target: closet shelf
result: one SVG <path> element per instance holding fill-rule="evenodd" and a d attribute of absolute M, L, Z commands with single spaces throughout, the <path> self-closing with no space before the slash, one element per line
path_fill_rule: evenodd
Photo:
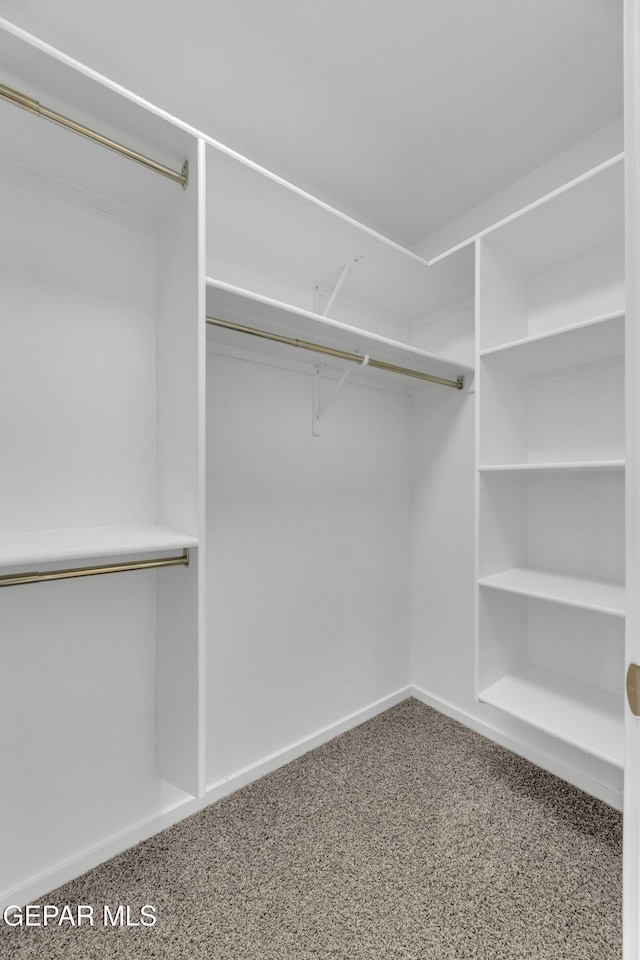
<path fill-rule="evenodd" d="M 207 279 L 207 314 L 220 319 L 263 329 L 280 336 L 308 341 L 319 341 L 327 347 L 352 354 L 375 355 L 376 360 L 398 367 L 409 368 L 421 373 L 452 381 L 473 374 L 473 367 L 444 358 L 419 349 L 289 305 L 222 282 Z M 216 326 L 211 336 L 213 342 L 247 348 L 247 334 Z M 297 347 L 261 339 L 259 349 L 264 354 L 299 359 Z M 367 367 L 367 377 L 387 379 L 395 374 Z M 317 353 L 318 362 L 323 362 L 323 353 Z"/>
<path fill-rule="evenodd" d="M 624 235 L 624 154 L 618 154 L 605 164 L 596 167 L 583 179 L 574 181 L 569 189 L 549 194 L 538 203 L 520 211 L 511 219 L 498 224 L 486 233 L 487 242 L 500 254 L 502 260 L 512 266 L 521 275 L 533 276 L 549 268 L 581 256 L 613 240 L 622 239 Z"/>
<path fill-rule="evenodd" d="M 613 459 L 611 460 L 601 460 L 581 461 L 510 463 L 480 465 L 478 469 L 483 473 L 508 473 L 551 472 L 577 472 L 600 471 L 617 471 L 625 469 L 625 459 Z"/>
<path fill-rule="evenodd" d="M 524 568 L 513 568 L 479 579 L 480 587 L 496 589 L 538 599 L 550 601 L 621 617 L 625 616 L 625 589 L 623 584 L 613 582 L 573 577 L 539 570 Z"/>
<path fill-rule="evenodd" d="M 30 564 L 50 563 L 112 556 L 125 557 L 142 553 L 180 550 L 197 547 L 199 539 L 171 527 L 155 524 L 124 525 L 6 533 L 0 537 L 0 569 Z"/>
<path fill-rule="evenodd" d="M 86 138 L 118 153 L 176 182 L 180 183 L 182 187 L 186 188 L 188 177 L 188 164 L 186 160 L 181 171 L 176 171 L 157 161 L 150 158 L 139 152 L 97 132 L 45 106 L 32 97 L 16 90 L 0 82 L 0 97 L 13 105 L 26 110 L 37 117 L 43 117 Z"/>
<path fill-rule="evenodd" d="M 480 356 L 482 360 L 489 360 L 514 372 L 529 376 L 624 355 L 625 324 L 624 313 L 616 312 L 556 330 L 520 339 L 481 351 Z"/>
<path fill-rule="evenodd" d="M 361 258 L 344 282 L 343 293 L 363 304 L 376 304 L 381 310 L 408 322 L 473 296 L 473 247 L 453 256 L 448 262 L 432 266 L 416 253 L 263 169 L 216 149 L 212 143 L 207 150 L 208 182 L 206 203 L 210 250 L 227 259 L 261 263 L 267 269 L 284 269 L 312 291 L 314 285 L 331 277 L 334 283 L 345 264 Z M 330 290 L 321 290 L 326 299 Z"/>
<path fill-rule="evenodd" d="M 102 149 L 88 137 L 71 133 L 55 122 L 39 122 L 30 109 L 19 109 L 0 96 L 0 122 L 2 126 L 2 165 L 10 165 L 12 174 L 27 182 L 41 185 L 59 195 L 72 197 L 87 192 L 98 209 L 115 209 L 116 215 L 125 218 L 140 213 L 157 220 L 176 191 L 176 184 L 167 176 L 152 176 L 148 167 L 140 161 L 128 163 L 123 155 L 112 148 Z M 55 114 L 70 116 L 82 127 L 98 131 L 109 141 L 126 144 L 132 155 L 153 157 L 153 167 L 173 171 L 181 183 L 180 168 L 192 148 L 193 137 L 178 126 L 150 112 L 134 100 L 107 88 L 93 77 L 80 73 L 69 64 L 59 61 L 43 64 L 33 49 L 28 55 L 22 39 L 3 33 L 0 79 L 3 86 L 28 90 L 34 99 L 42 97 Z"/>
<path fill-rule="evenodd" d="M 511 715 L 598 758 L 622 768 L 624 764 L 624 697 L 587 683 L 528 664 L 500 679 L 479 693 L 479 701 L 498 708 Z"/>

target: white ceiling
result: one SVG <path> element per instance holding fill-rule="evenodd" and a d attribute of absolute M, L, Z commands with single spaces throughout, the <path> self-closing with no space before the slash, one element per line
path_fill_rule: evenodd
<path fill-rule="evenodd" d="M 611 122 L 622 113 L 622 0 L 212 0 L 46 0 L 0 0 L 0 15 L 190 123 L 410 245 Z"/>

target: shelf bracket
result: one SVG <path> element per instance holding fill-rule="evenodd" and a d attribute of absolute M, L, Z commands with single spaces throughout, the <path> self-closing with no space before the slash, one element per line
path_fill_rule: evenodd
<path fill-rule="evenodd" d="M 320 424 L 321 418 L 329 405 L 336 397 L 352 371 L 353 367 L 347 367 L 342 374 L 332 390 L 322 403 L 320 400 L 320 378 L 322 366 L 327 366 L 318 364 L 314 367 L 314 374 L 312 380 L 312 436 L 320 436 Z M 365 354 L 360 365 L 365 367 L 369 362 L 369 355 Z"/>
<path fill-rule="evenodd" d="M 335 275 L 335 271 L 327 277 L 314 284 L 313 307 L 313 312 L 322 316 L 327 316 L 337 297 L 346 277 L 353 265 L 363 260 L 364 255 L 358 255 L 347 261 L 341 269 L 340 273 L 326 305 L 322 310 L 320 303 L 321 291 L 321 287 L 327 284 L 327 281 Z"/>

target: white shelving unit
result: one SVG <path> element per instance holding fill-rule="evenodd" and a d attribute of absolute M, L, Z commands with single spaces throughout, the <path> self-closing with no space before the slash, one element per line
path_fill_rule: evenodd
<path fill-rule="evenodd" d="M 478 699 L 619 768 L 623 763 L 624 587 L 624 273 L 623 166 L 618 159 L 486 235 L 479 243 L 478 303 L 477 575 L 478 605 L 476 684 Z"/>
<path fill-rule="evenodd" d="M 0 566 L 3 577 L 30 572 L 84 571 L 190 554 L 188 565 L 2 587 L 2 631 L 6 662 L 1 691 L 3 726 L 22 738 L 25 748 L 13 765 L 14 789 L 4 791 L 2 821 L 17 825 L 4 843 L 0 890 L 43 873 L 43 849 L 52 863 L 67 861 L 161 810 L 160 793 L 170 802 L 203 793 L 201 700 L 198 676 L 203 647 L 198 602 L 201 571 L 203 342 L 204 286 L 198 258 L 200 149 L 196 139 L 116 90 L 12 33 L 0 32 L 0 82 L 40 101 L 43 105 L 178 172 L 189 162 L 187 188 L 120 154 L 5 101 L 0 101 L 0 205 L 3 211 L 0 250 L 2 352 L 0 359 L 3 467 L 0 483 Z M 74 755 L 34 764 L 29 760 L 43 736 L 60 744 L 73 731 Z M 41 824 L 25 843 L 25 822 Z M 34 811 L 45 793 L 46 818 Z"/>

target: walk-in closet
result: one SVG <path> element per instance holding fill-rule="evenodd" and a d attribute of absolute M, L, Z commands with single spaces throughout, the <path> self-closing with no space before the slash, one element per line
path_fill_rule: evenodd
<path fill-rule="evenodd" d="M 594 2 L 585 17 L 608 24 L 602 58 L 619 76 L 619 95 L 589 127 L 589 98 L 572 103 L 584 130 L 569 143 L 556 129 L 557 149 L 504 182 L 498 165 L 475 202 L 453 197 L 458 169 L 449 166 L 438 195 L 435 152 L 425 187 L 452 216 L 408 240 L 376 219 L 363 200 L 359 208 L 303 174 L 229 142 L 189 102 L 189 84 L 174 63 L 175 88 L 138 85 L 126 49 L 110 70 L 77 28 L 61 43 L 61 27 L 27 9 L 22 18 L 0 5 L 0 150 L 0 448 L 0 710 L 5 756 L 0 808 L 2 906 L 27 903 L 412 697 L 625 814 L 625 960 L 640 959 L 638 912 L 640 881 L 640 611 L 634 589 L 639 561 L 637 336 L 638 285 L 640 12 L 636 0 Z M 514 10 L 491 0 L 476 26 L 508 34 Z M 521 96 L 523 115 L 545 64 L 537 59 Z M 450 45 L 449 16 L 438 2 L 432 20 Z M 452 74 L 430 97 L 458 97 Z M 567 54 L 567 74 L 585 67 L 579 47 Z M 473 137 L 459 165 L 475 163 Z M 477 142 L 478 163 L 491 167 Z"/>

